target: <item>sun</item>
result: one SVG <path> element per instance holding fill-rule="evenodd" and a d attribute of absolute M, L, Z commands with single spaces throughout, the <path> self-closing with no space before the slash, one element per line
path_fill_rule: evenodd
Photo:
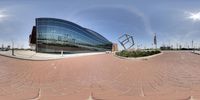
<path fill-rule="evenodd" d="M 4 17 L 6 16 L 2 14 L 0 14 L 0 15 L 0 19 Z"/>
<path fill-rule="evenodd" d="M 194 13 L 190 12 L 188 18 L 193 20 L 194 21 L 200 21 L 200 12 Z"/>

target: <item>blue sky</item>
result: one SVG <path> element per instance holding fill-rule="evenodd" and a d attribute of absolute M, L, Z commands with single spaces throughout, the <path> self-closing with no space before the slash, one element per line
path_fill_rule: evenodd
<path fill-rule="evenodd" d="M 170 44 L 171 45 L 181 44 L 184 46 L 190 45 L 193 39 L 195 46 L 200 47 L 200 41 L 199 39 L 200 35 L 200 1 L 196 0 L 51 0 L 0 0 L 0 44 L 11 44 L 11 41 L 14 40 L 17 47 L 28 47 L 28 37 L 31 32 L 32 27 L 35 23 L 35 18 L 42 17 L 53 17 L 63 19 L 74 22 L 82 26 L 93 30 L 101 34 L 108 39 L 113 42 L 118 43 L 118 38 L 121 34 L 128 33 L 133 35 L 136 43 L 136 45 L 141 45 L 141 47 L 151 47 L 153 42 L 153 33 L 157 33 L 158 41 L 158 45 L 166 44 L 166 45 Z"/>

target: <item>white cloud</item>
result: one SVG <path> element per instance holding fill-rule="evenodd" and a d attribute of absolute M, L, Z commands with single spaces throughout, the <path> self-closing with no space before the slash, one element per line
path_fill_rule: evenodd
<path fill-rule="evenodd" d="M 9 16 L 5 14 L 6 10 L 0 10 L 0 23 L 2 21 L 7 17 Z"/>

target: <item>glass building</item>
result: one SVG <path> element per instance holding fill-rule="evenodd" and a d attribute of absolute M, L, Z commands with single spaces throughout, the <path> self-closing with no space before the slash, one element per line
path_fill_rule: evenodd
<path fill-rule="evenodd" d="M 34 26 L 33 27 L 31 35 L 29 36 L 30 44 L 31 47 L 37 51 L 35 52 L 41 52 L 52 53 L 64 51 L 65 52 L 74 53 L 83 52 L 102 51 L 111 51 L 112 49 L 112 43 L 102 36 L 103 35 L 98 34 L 98 33 L 86 28 L 84 28 L 74 23 L 60 19 L 52 18 L 36 18 L 36 25 Z"/>

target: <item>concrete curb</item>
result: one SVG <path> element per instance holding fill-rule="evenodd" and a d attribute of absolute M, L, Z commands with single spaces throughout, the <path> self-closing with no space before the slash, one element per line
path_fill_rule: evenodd
<path fill-rule="evenodd" d="M 134 60 L 145 60 L 158 56 L 163 54 L 163 52 L 160 53 L 148 56 L 142 57 L 122 57 L 115 54 L 113 55 L 121 59 Z"/>
<path fill-rule="evenodd" d="M 14 56 L 8 55 L 0 54 L 0 56 L 9 57 L 10 58 L 22 60 L 35 61 L 45 61 L 54 60 L 63 59 L 61 58 L 53 58 L 41 59 L 37 59 L 25 58 Z M 63 58 L 64 58 L 64 57 L 63 56 Z"/>
<path fill-rule="evenodd" d="M 67 58 L 79 57 L 88 56 L 102 54 L 107 54 L 104 52 L 99 52 L 97 53 L 86 53 L 72 54 L 66 56 L 66 55 L 55 58 L 36 58 L 38 59 L 34 58 L 29 58 L 25 57 L 25 58 L 17 56 L 8 55 L 4 54 L 0 54 L 0 56 L 9 57 L 10 58 L 22 60 L 35 61 L 44 61 L 57 60 Z"/>
<path fill-rule="evenodd" d="M 195 52 L 192 51 L 191 53 L 195 54 L 200 55 L 200 51 L 199 53 L 194 51 Z"/>

